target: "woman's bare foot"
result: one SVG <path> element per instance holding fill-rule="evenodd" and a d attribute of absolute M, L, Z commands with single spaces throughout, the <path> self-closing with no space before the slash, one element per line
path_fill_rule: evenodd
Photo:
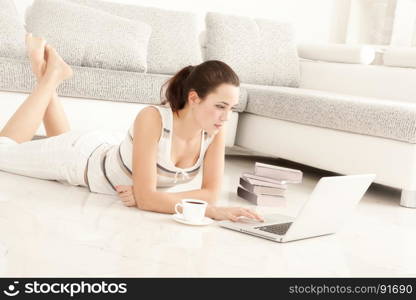
<path fill-rule="evenodd" d="M 45 72 L 44 77 L 53 78 L 61 82 L 67 79 L 70 79 L 73 75 L 73 71 L 71 67 L 67 64 L 65 62 L 59 55 L 53 47 L 47 44 L 45 48 L 46 50 L 46 68 Z"/>
<path fill-rule="evenodd" d="M 40 37 L 33 37 L 32 33 L 26 33 L 26 51 L 31 63 L 32 70 L 35 75 L 38 79 L 43 76 L 46 66 L 45 56 L 45 52 L 46 40 Z"/>

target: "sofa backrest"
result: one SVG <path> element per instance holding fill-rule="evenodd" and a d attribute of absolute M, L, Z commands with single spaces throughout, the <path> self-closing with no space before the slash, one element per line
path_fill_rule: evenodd
<path fill-rule="evenodd" d="M 0 0 L 0 13 L 16 16 L 17 15 L 17 11 L 13 0 Z"/>
<path fill-rule="evenodd" d="M 24 59 L 26 55 L 25 54 L 25 46 L 24 42 L 25 36 L 25 31 L 24 26 L 19 17 L 13 0 L 0 0 L 0 57 L 8 57 L 20 59 Z"/>
<path fill-rule="evenodd" d="M 416 103 L 416 87 L 415 83 L 416 73 L 416 68 L 409 68 L 391 67 L 379 65 L 368 65 L 327 62 L 300 60 L 301 72 L 301 81 L 300 88 L 326 91 L 344 94 L 410 102 Z"/>
<path fill-rule="evenodd" d="M 201 51 L 199 41 L 199 33 L 197 29 L 197 14 L 190 12 L 168 10 L 157 8 L 123 4 L 94 0 L 71 0 L 72 2 L 84 5 L 110 13 L 128 19 L 140 21 L 149 24 L 153 30 L 149 41 L 148 52 L 148 72 L 160 74 L 174 74 L 180 69 L 188 65 L 194 65 L 202 62 Z"/>
<path fill-rule="evenodd" d="M 208 12 L 206 16 L 206 52 L 205 59 L 210 60 L 214 59 L 223 61 L 231 66 L 244 83 L 295 87 L 299 87 L 299 66 L 293 26 L 288 23 L 283 23 L 272 20 L 262 19 L 254 19 L 249 17 L 223 14 L 222 13 Z"/>
<path fill-rule="evenodd" d="M 66 62 L 71 65 L 142 73 L 146 72 L 148 44 L 151 33 L 151 27 L 145 23 L 131 20 L 71 2 L 58 0 L 34 0 L 32 7 L 26 14 L 26 29 L 35 36 L 42 36 L 50 45 L 54 47 Z"/>

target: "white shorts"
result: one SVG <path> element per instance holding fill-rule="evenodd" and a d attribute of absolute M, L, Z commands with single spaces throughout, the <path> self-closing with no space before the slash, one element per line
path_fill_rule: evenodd
<path fill-rule="evenodd" d="M 104 143 L 114 144 L 119 142 L 121 138 L 112 133 L 99 130 L 85 132 L 87 131 L 73 130 L 57 136 L 20 143 L 20 144 L 8 137 L 0 137 L 0 170 L 16 174 L 48 180 L 54 180 L 75 185 L 86 186 L 84 174 L 87 161 L 91 153 L 100 145 Z"/>

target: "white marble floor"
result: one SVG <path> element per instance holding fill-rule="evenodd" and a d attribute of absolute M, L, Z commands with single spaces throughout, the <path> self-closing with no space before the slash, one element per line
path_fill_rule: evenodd
<path fill-rule="evenodd" d="M 141 211 L 135 208 L 125 208 L 116 197 L 90 193 L 84 188 L 67 186 L 57 182 L 34 179 L 0 172 L 0 276 L 89 277 L 230 277 L 391 277 L 416 276 L 416 210 L 399 207 L 400 191 L 377 185 L 371 187 L 358 206 L 353 217 L 341 231 L 334 235 L 281 244 L 220 228 L 216 223 L 203 227 L 193 227 L 177 223 L 168 215 Z M 243 171 L 252 171 L 255 160 L 289 166 L 294 164 L 280 160 L 255 157 L 232 156 L 226 158 L 226 169 L 220 205 L 250 205 L 235 194 L 239 176 Z M 328 175 L 324 172 L 296 165 L 304 171 L 304 183 L 291 186 L 286 200 L 277 208 L 256 208 L 259 213 L 276 212 L 292 215 L 296 213 L 320 177 Z M 198 185 L 202 178 L 198 177 L 192 185 Z M 187 189 L 188 185 L 171 190 Z"/>

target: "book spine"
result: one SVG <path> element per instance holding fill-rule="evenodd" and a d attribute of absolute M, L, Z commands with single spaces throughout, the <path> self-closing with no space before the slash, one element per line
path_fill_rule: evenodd
<path fill-rule="evenodd" d="M 291 168 L 287 168 L 274 165 L 261 163 L 259 162 L 255 162 L 255 168 L 263 168 L 277 170 L 285 172 L 300 172 L 300 170 L 295 169 Z"/>
<path fill-rule="evenodd" d="M 301 182 L 302 178 L 302 174 L 299 170 L 298 172 L 292 171 L 287 171 L 281 170 L 262 167 L 257 166 L 255 169 L 255 175 L 267 177 L 272 178 L 276 180 L 280 180 L 285 181 L 291 183 L 297 183 Z"/>
<path fill-rule="evenodd" d="M 247 181 L 240 177 L 240 182 L 239 182 L 242 187 L 243 187 L 248 191 L 253 192 L 254 190 L 254 185 L 251 184 Z"/>
<path fill-rule="evenodd" d="M 268 182 L 270 183 L 280 185 L 285 184 L 287 183 L 283 180 L 279 180 L 269 177 L 265 176 L 261 176 L 246 172 L 244 172 L 242 176 L 244 177 L 251 178 L 255 180 L 258 180 Z"/>
<path fill-rule="evenodd" d="M 246 176 L 243 176 L 244 181 L 245 180 L 252 185 L 255 186 L 269 187 L 281 189 L 283 190 L 287 189 L 287 184 L 278 184 L 270 182 L 260 180 L 251 178 L 247 178 Z"/>
<path fill-rule="evenodd" d="M 254 195 L 248 191 L 241 187 L 238 187 L 237 191 L 237 195 L 242 198 L 256 205 L 258 204 L 257 197 L 258 196 Z"/>
<path fill-rule="evenodd" d="M 285 190 L 283 189 L 271 187 L 258 186 L 254 186 L 252 192 L 258 194 L 270 195 L 279 196 L 284 196 L 285 192 Z"/>

